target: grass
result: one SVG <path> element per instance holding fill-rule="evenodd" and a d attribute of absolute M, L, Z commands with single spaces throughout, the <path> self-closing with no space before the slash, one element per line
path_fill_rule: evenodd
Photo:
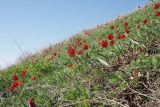
<path fill-rule="evenodd" d="M 55 45 L 49 47 L 40 52 L 38 52 L 34 55 L 29 56 L 23 61 L 6 69 L 0 73 L 0 106 L 5 107 L 13 106 L 14 107 L 27 107 L 30 99 L 35 103 L 37 107 L 56 107 L 54 106 L 83 107 L 112 106 L 137 107 L 140 105 L 147 105 L 148 102 L 153 101 L 160 101 L 157 97 L 153 95 L 153 90 L 155 91 L 159 89 L 159 85 L 154 85 L 158 78 L 160 78 L 159 74 L 160 70 L 160 59 L 159 55 L 160 51 L 160 15 L 154 16 L 160 10 L 160 6 L 155 9 L 155 4 L 149 4 L 126 16 L 119 18 L 112 22 L 97 26 L 96 28 L 87 30 L 78 34 L 67 40 Z M 115 38 L 108 38 L 108 34 L 112 34 Z M 135 99 L 139 97 L 139 101 Z M 130 94 L 125 94 L 129 92 Z"/>

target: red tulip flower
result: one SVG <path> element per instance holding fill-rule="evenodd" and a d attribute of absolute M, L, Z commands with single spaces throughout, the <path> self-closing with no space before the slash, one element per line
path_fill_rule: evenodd
<path fill-rule="evenodd" d="M 109 34 L 108 37 L 109 40 L 113 40 L 114 38 L 113 34 Z"/>
<path fill-rule="evenodd" d="M 160 16 L 160 11 L 157 11 L 155 15 L 156 16 Z"/>
<path fill-rule="evenodd" d="M 7 91 L 12 92 L 16 90 L 16 87 L 11 87 L 7 89 L 9 90 Z"/>
<path fill-rule="evenodd" d="M 112 46 L 116 43 L 113 41 L 114 40 L 110 41 L 110 45 L 112 45 Z"/>
<path fill-rule="evenodd" d="M 85 50 L 88 50 L 89 48 L 89 46 L 87 44 L 83 46 L 84 51 Z"/>
<path fill-rule="evenodd" d="M 124 31 L 127 35 L 128 34 L 130 33 L 129 29 L 124 29 Z"/>
<path fill-rule="evenodd" d="M 77 51 L 78 56 L 79 55 L 82 55 L 83 54 L 83 50 L 81 50 Z"/>
<path fill-rule="evenodd" d="M 148 19 L 144 19 L 142 22 L 143 24 L 147 24 L 148 23 Z"/>
<path fill-rule="evenodd" d="M 160 8 L 160 3 L 156 4 L 153 6 L 153 9 L 157 9 Z"/>
<path fill-rule="evenodd" d="M 75 49 L 72 47 L 71 46 L 68 52 L 68 53 L 70 57 L 74 57 L 76 53 Z"/>
<path fill-rule="evenodd" d="M 102 48 L 105 48 L 109 46 L 107 45 L 109 45 L 107 40 L 102 40 L 101 43 Z"/>
<path fill-rule="evenodd" d="M 29 98 L 28 101 L 28 106 L 31 107 L 36 107 L 35 103 L 34 103 L 33 99 Z"/>
<path fill-rule="evenodd" d="M 33 80 L 37 80 L 37 77 L 36 76 L 32 76 L 31 79 L 31 80 L 35 81 Z"/>
<path fill-rule="evenodd" d="M 16 81 L 11 83 L 11 87 L 9 88 L 8 89 L 9 92 L 12 92 L 16 90 L 16 88 L 22 85 L 22 82 L 20 81 Z"/>
<path fill-rule="evenodd" d="M 128 22 L 124 22 L 123 24 L 126 28 L 128 26 Z"/>
<path fill-rule="evenodd" d="M 120 38 L 120 40 L 125 38 L 125 35 L 120 34 L 118 37 L 119 40 Z"/>
<path fill-rule="evenodd" d="M 25 69 L 21 72 L 21 76 L 24 77 L 27 75 L 28 69 L 27 68 Z"/>
<path fill-rule="evenodd" d="M 55 53 L 52 55 L 57 56 L 57 54 Z"/>
<path fill-rule="evenodd" d="M 22 82 L 20 81 L 15 81 L 17 82 L 12 82 L 11 85 L 11 87 L 18 87 L 22 85 Z"/>
<path fill-rule="evenodd" d="M 12 80 L 15 80 L 13 81 L 19 80 L 18 76 L 15 74 L 12 76 Z"/>
<path fill-rule="evenodd" d="M 109 28 L 114 29 L 115 29 L 115 26 L 112 26 Z"/>

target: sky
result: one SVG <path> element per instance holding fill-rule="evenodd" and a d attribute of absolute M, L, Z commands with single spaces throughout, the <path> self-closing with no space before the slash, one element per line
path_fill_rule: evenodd
<path fill-rule="evenodd" d="M 120 15 L 124 15 L 133 11 L 139 6 L 143 6 L 143 5 L 148 3 L 150 1 L 144 0 L 0 0 L 0 69 L 4 68 L 16 62 L 17 58 L 22 55 L 22 51 L 25 52 L 33 53 L 45 47 L 49 46 L 49 44 L 53 44 L 64 40 L 77 33 L 85 29 L 92 28 L 98 24 L 102 24 L 106 22 L 115 18 Z"/>

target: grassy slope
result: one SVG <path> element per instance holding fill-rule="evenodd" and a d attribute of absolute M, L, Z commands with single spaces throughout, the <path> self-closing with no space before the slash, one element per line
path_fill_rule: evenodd
<path fill-rule="evenodd" d="M 108 104 L 115 105 L 120 105 L 115 103 L 115 101 L 123 103 L 119 99 L 124 98 L 123 92 L 129 89 L 128 84 L 134 89 L 140 86 L 139 82 L 143 82 L 147 85 L 147 89 L 151 87 L 150 79 L 147 79 L 154 74 L 158 74 L 160 70 L 160 58 L 157 54 L 155 55 L 153 51 L 159 52 L 157 44 L 159 45 L 160 39 L 160 16 L 154 16 L 158 9 L 153 9 L 153 4 L 145 8 L 140 9 L 127 16 L 114 21 L 111 23 L 105 25 L 99 26 L 96 28 L 88 30 L 77 35 L 68 40 L 56 45 L 54 45 L 35 55 L 28 57 L 23 63 L 15 65 L 5 70 L 5 72 L 0 73 L 0 104 L 2 107 L 11 106 L 19 107 L 23 106 L 27 106 L 27 99 L 32 97 L 38 107 L 67 106 L 85 106 L 83 107 L 92 106 L 103 106 Z M 68 47 L 71 46 L 75 48 L 76 50 L 80 50 L 85 44 L 89 45 L 89 49 L 85 51 L 82 55 L 77 55 L 73 58 L 69 57 L 68 52 Z M 101 39 L 107 39 L 108 34 L 113 34 L 115 38 L 114 39 L 115 44 L 106 48 L 102 48 L 99 44 L 101 41 Z M 18 75 L 19 79 L 23 84 L 21 86 L 17 87 L 15 91 L 11 92 L 7 91 L 13 81 L 12 78 L 13 74 Z M 130 33 L 124 35 L 126 36 L 122 41 L 117 38 L 119 34 L 124 34 L 124 30 L 125 28 L 129 29 Z M 139 96 L 143 99 L 143 104 L 150 100 L 154 100 L 151 98 Z M 27 75 L 24 77 L 21 76 L 22 71 L 27 68 L 28 70 Z M 122 24 L 127 21 L 129 25 L 126 27 Z M 32 76 L 36 76 L 37 80 L 31 80 Z M 144 19 L 147 19 L 147 24 L 142 23 Z M 131 102 L 128 102 L 128 105 L 133 106 L 135 105 Z M 82 45 L 78 46 L 77 41 L 82 42 Z M 142 78 L 145 78 L 148 82 L 141 81 Z M 111 29 L 111 26 L 118 26 L 114 29 Z M 149 53 L 153 53 L 153 55 L 146 55 Z M 54 57 L 52 57 L 55 53 L 58 54 Z M 138 101 L 135 106 L 141 103 Z M 141 25 L 138 30 L 137 25 Z M 154 76 L 155 80 L 159 77 Z M 146 90 L 143 92 L 148 94 Z M 135 79 L 128 79 L 132 77 Z M 150 96 L 153 94 L 149 92 Z M 142 74 L 140 76 L 136 74 Z M 110 100 L 114 98 L 114 101 Z M 89 34 L 84 33 L 88 32 Z"/>

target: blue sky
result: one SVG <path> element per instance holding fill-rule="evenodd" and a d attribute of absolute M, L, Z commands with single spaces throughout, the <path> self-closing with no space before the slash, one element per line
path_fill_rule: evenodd
<path fill-rule="evenodd" d="M 17 58 L 21 55 L 21 52 L 13 40 L 14 38 L 21 47 L 24 52 L 34 52 L 49 45 L 68 38 L 74 34 L 79 32 L 84 29 L 91 28 L 97 25 L 97 24 L 101 24 L 115 18 L 119 15 L 123 15 L 133 11 L 140 5 L 142 6 L 148 2 L 147 0 L 0 0 L 0 57 L 0 68 L 11 64 L 15 62 Z"/>

